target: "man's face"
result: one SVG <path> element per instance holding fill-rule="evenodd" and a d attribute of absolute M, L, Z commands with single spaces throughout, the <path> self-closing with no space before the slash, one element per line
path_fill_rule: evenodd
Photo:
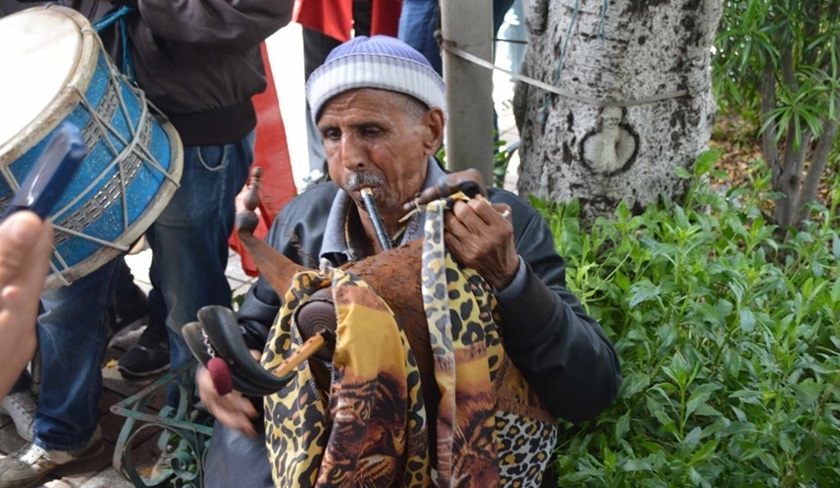
<path fill-rule="evenodd" d="M 427 157 L 433 154 L 439 145 L 442 132 L 442 112 L 421 110 L 409 97 L 385 90 L 364 88 L 345 92 L 328 101 L 317 124 L 324 142 L 331 179 L 351 196 L 358 205 L 362 202 L 360 191 L 367 187 L 371 188 L 379 210 L 384 214 L 398 212 L 402 204 L 412 199 L 422 188 L 427 172 Z"/>

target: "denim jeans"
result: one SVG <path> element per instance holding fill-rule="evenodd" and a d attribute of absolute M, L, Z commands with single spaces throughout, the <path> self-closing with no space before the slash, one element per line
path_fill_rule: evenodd
<path fill-rule="evenodd" d="M 437 0 L 403 0 L 398 29 L 398 38 L 406 43 L 424 55 L 438 74 L 442 74 L 442 63 L 439 45 L 434 38 L 434 32 L 439 28 L 439 6 Z"/>
<path fill-rule="evenodd" d="M 442 74 L 442 63 L 439 45 L 434 37 L 434 33 L 439 27 L 440 10 L 438 0 L 403 0 L 398 29 L 398 37 L 424 55 L 438 74 Z M 512 5 L 514 0 L 493 0 L 493 35 L 496 35 L 504 19 L 505 15 Z"/>
<path fill-rule="evenodd" d="M 180 186 L 167 206 L 146 234 L 152 253 L 150 277 L 153 287 L 159 290 L 165 302 L 167 313 L 166 323 L 170 334 L 170 364 L 173 369 L 192 357 L 180 332 L 184 324 L 197 320 L 196 313 L 203 306 L 214 304 L 231 307 L 231 290 L 225 274 L 229 252 L 228 239 L 233 229 L 235 208 L 234 199 L 246 182 L 254 156 L 255 133 L 237 143 L 215 146 L 189 146 L 184 148 L 184 166 Z"/>
<path fill-rule="evenodd" d="M 41 356 L 42 380 L 35 419 L 35 444 L 49 450 L 72 450 L 84 447 L 94 432 L 100 417 L 99 403 L 102 387 L 101 364 L 104 352 L 108 319 L 107 310 L 113 299 L 122 259 L 121 255 L 70 285 L 42 293 L 41 300 L 44 311 L 38 318 L 37 331 Z"/>

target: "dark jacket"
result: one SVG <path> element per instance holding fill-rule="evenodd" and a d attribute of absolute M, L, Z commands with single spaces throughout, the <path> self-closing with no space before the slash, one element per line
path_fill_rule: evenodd
<path fill-rule="evenodd" d="M 127 17 L 129 37 L 137 84 L 144 90 L 148 99 L 169 118 L 178 131 L 184 144 L 188 146 L 227 144 L 240 141 L 256 127 L 256 116 L 251 100 L 252 96 L 265 90 L 266 82 L 259 44 L 290 21 L 294 0 L 180 0 L 114 0 L 113 5 L 105 1 L 87 0 L 64 0 L 59 3 L 75 9 L 94 22 L 117 5 L 132 6 L 136 11 Z M 103 42 L 119 67 L 122 57 L 117 27 L 100 32 Z M 0 14 L 7 14 L 39 3 L 0 0 Z"/>
<path fill-rule="evenodd" d="M 519 296 L 500 299 L 501 327 L 505 351 L 554 416 L 574 422 L 584 421 L 595 416 L 613 403 L 621 381 L 619 361 L 610 342 L 597 322 L 587 316 L 577 298 L 565 288 L 565 261 L 557 254 L 550 229 L 535 210 L 510 192 L 488 187 L 489 199 L 495 203 L 507 203 L 512 209 L 516 249 L 527 265 L 525 289 Z M 285 206 L 278 216 L 266 239 L 268 243 L 298 264 L 317 269 L 327 216 L 338 188 L 331 182 L 312 187 Z M 281 304 L 278 296 L 266 281 L 260 278 L 248 293 L 238 313 L 249 347 L 261 350 Z"/>

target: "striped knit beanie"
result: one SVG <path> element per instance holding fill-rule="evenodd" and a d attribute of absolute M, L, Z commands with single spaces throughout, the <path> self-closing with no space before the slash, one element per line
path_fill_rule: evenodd
<path fill-rule="evenodd" d="M 445 86 L 442 78 L 437 74 L 423 55 L 402 41 L 392 37 L 378 35 L 370 37 L 360 36 L 342 44 L 332 50 L 323 64 L 311 74 L 306 84 L 306 94 L 314 121 L 317 122 L 326 103 L 332 98 L 344 92 L 359 88 L 373 88 L 389 90 L 409 95 L 419 100 L 430 108 L 438 107 L 445 111 Z"/>

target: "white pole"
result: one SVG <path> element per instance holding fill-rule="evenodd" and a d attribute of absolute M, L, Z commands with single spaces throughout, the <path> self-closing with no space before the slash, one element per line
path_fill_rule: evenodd
<path fill-rule="evenodd" d="M 489 186 L 493 181 L 493 125 L 492 72 L 458 57 L 443 49 L 443 68 L 447 91 L 446 162 L 449 169 L 456 171 L 472 168 L 478 169 Z M 443 40 L 455 43 L 456 47 L 483 59 L 492 59 L 492 1 L 441 0 L 441 19 Z"/>

